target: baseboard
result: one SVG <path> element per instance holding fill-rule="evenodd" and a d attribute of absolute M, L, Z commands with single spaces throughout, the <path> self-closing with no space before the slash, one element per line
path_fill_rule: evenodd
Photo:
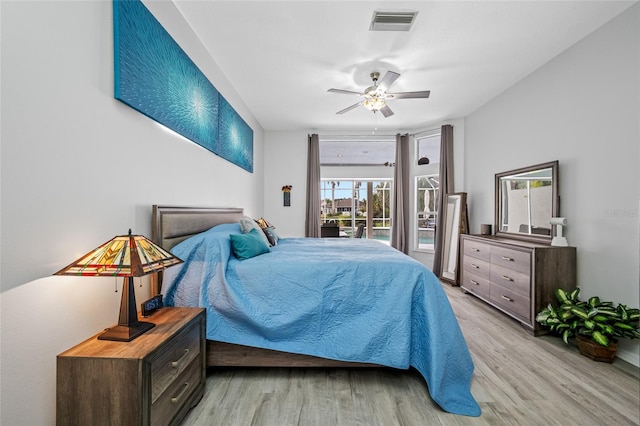
<path fill-rule="evenodd" d="M 635 345 L 635 350 L 632 348 L 623 348 L 619 347 L 616 356 L 622 360 L 636 367 L 640 368 L 640 347 Z"/>

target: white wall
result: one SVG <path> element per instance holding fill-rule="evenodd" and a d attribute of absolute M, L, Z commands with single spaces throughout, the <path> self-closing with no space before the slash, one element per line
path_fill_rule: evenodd
<path fill-rule="evenodd" d="M 168 204 L 244 207 L 251 216 L 263 215 L 263 131 L 171 2 L 153 2 L 148 6 L 216 87 L 254 130 L 254 174 L 247 172 L 179 136 L 166 131 L 148 118 L 113 98 L 113 55 L 112 2 L 108 1 L 86 1 L 0 2 L 2 54 L 1 197 L 1 321 L 0 350 L 1 402 L 0 425 L 50 425 L 55 423 L 55 355 L 115 323 L 121 294 L 114 292 L 114 286 L 121 287 L 119 279 L 51 277 L 52 273 L 109 239 L 128 230 L 150 236 L 151 204 Z M 149 296 L 147 279 L 137 295 L 140 302 Z"/>
<path fill-rule="evenodd" d="M 303 131 L 266 131 L 264 139 L 265 143 L 264 162 L 265 166 L 264 183 L 264 217 L 276 226 L 276 231 L 280 237 L 304 237 L 305 233 L 306 198 L 306 171 L 308 144 L 308 133 Z M 291 206 L 283 207 L 282 187 L 286 185 L 292 185 L 291 198 Z"/>
<path fill-rule="evenodd" d="M 635 5 L 466 118 L 465 127 L 465 188 L 469 194 L 470 218 L 473 232 L 479 232 L 480 223 L 493 223 L 493 181 L 495 173 L 553 160 L 560 160 L 560 214 L 569 220 L 564 232 L 570 244 L 578 248 L 578 281 L 583 297 L 597 296 L 637 307 L 639 302 L 639 218 L 638 201 L 640 197 L 640 5 Z M 639 346 L 637 341 L 623 341 L 619 356 L 632 363 L 639 365 Z"/>

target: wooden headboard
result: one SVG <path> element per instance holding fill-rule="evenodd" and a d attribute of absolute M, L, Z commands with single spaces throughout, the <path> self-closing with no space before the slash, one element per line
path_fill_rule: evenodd
<path fill-rule="evenodd" d="M 216 208 L 152 205 L 152 240 L 166 250 L 171 250 L 175 245 L 192 236 L 205 231 L 216 225 L 227 223 L 237 223 L 244 215 L 242 208 Z M 160 294 L 161 288 L 162 273 L 151 275 L 151 291 L 152 295 Z"/>

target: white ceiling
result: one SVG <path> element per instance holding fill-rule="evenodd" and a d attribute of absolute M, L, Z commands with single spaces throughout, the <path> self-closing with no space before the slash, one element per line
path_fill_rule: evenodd
<path fill-rule="evenodd" d="M 388 118 L 376 113 L 378 131 L 416 130 L 425 125 L 466 116 L 634 3 L 629 1 L 260 1 L 172 0 L 265 130 L 325 130 L 372 131 L 375 115 L 361 106 L 340 116 L 335 113 L 359 101 L 357 96 L 326 92 L 330 88 L 361 91 L 371 84 L 369 73 L 391 70 L 402 74 L 392 87 L 392 92 L 431 90 L 430 99 L 395 99 L 387 103 L 396 114 Z M 370 21 L 375 10 L 419 11 L 411 32 L 369 32 Z"/>

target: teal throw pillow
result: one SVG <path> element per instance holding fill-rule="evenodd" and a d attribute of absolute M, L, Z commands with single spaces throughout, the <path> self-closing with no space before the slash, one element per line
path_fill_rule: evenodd
<path fill-rule="evenodd" d="M 264 235 L 262 232 L 252 228 L 249 232 L 242 234 L 230 234 L 231 244 L 233 254 L 240 260 L 245 260 L 271 251 L 268 245 L 265 241 Z"/>

